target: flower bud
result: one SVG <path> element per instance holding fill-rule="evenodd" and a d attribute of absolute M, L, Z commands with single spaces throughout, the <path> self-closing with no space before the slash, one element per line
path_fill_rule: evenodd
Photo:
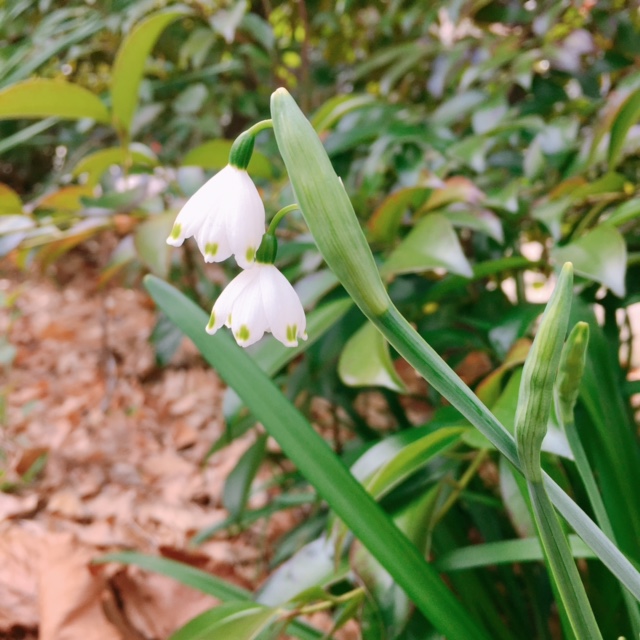
<path fill-rule="evenodd" d="M 525 362 L 520 388 L 515 420 L 515 434 L 518 453 L 524 476 L 532 482 L 541 482 L 540 451 L 543 439 L 546 434 L 554 388 L 564 340 L 567 329 L 571 305 L 573 281 L 573 268 L 571 263 L 565 263 L 563 267 L 552 295 L 547 305 L 531 349 Z"/>
<path fill-rule="evenodd" d="M 280 88 L 271 95 L 271 111 L 274 130 L 278 147 L 285 164 L 300 209 L 322 255 L 356 303 L 370 316 L 378 316 L 385 312 L 391 303 L 378 272 L 374 259 L 352 205 L 341 181 L 336 174 L 317 134 L 294 100 L 285 89 Z"/>
<path fill-rule="evenodd" d="M 557 400 L 557 406 L 560 417 L 565 424 L 573 420 L 573 412 L 579 393 L 580 385 L 585 368 L 589 335 L 589 325 L 585 322 L 578 322 L 573 328 L 563 348 L 559 367 L 558 378 L 556 386 Z"/>

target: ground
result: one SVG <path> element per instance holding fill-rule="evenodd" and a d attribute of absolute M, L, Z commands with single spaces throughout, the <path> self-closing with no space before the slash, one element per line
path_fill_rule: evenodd
<path fill-rule="evenodd" d="M 16 350 L 12 365 L 0 369 L 4 424 L 0 436 L 1 469 L 4 492 L 0 492 L 0 638 L 39 638 L 47 640 L 163 639 L 192 616 L 213 605 L 215 601 L 166 578 L 131 567 L 90 564 L 106 551 L 129 549 L 181 559 L 245 587 L 254 588 L 264 578 L 272 541 L 305 514 L 302 510 L 291 510 L 235 538 L 218 537 L 193 550 L 187 544 L 196 531 L 227 516 L 220 500 L 224 480 L 254 436 L 249 434 L 203 463 L 207 449 L 224 431 L 221 415 L 222 385 L 187 340 L 167 368 L 158 368 L 148 339 L 156 318 L 152 304 L 143 291 L 112 285 L 98 287 L 98 274 L 80 256 L 69 255 L 63 273 L 19 272 L 8 265 L 0 265 L 0 292 L 6 305 L 0 311 L 0 332 Z"/>

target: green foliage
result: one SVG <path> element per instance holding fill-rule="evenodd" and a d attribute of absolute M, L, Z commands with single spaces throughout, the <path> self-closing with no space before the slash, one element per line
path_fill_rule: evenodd
<path fill-rule="evenodd" d="M 372 250 L 393 304 L 416 330 L 413 350 L 402 354 L 423 366 L 422 338 L 451 366 L 474 381 L 476 395 L 493 411 L 484 423 L 493 444 L 438 395 L 438 377 L 423 387 L 407 376 L 397 353 L 345 296 L 350 273 L 366 268 L 351 256 L 338 257 L 337 278 L 323 267 L 315 242 L 333 229 L 311 224 L 312 239 L 302 217 L 290 214 L 276 263 L 297 286 L 307 312 L 309 340 L 290 350 L 269 337 L 238 357 L 226 337 L 203 334 L 207 314 L 155 278 L 148 285 L 164 311 L 154 333 L 158 362 L 169 363 L 180 339 L 173 322 L 188 333 L 230 386 L 225 399 L 226 435 L 210 447 L 216 452 L 261 420 L 300 472 L 281 481 L 282 493 L 258 511 L 246 507 L 260 463 L 271 455 L 259 435 L 228 479 L 224 498 L 231 517 L 198 536 L 198 542 L 226 528 L 238 530 L 281 509 L 310 504 L 314 515 L 282 543 L 276 557 L 286 560 L 249 604 L 252 595 L 165 559 L 118 555 L 110 558 L 160 571 L 233 604 L 224 605 L 191 622 L 174 637 L 265 637 L 285 631 L 303 639 L 323 636 L 294 618 L 318 610 L 333 610 L 336 627 L 357 616 L 365 639 L 436 637 L 433 625 L 455 625 L 450 637 L 521 637 L 550 638 L 560 619 L 534 530 L 526 482 L 498 451 L 515 452 L 513 441 L 495 425 L 512 431 L 523 364 L 540 306 L 535 290 L 569 260 L 577 275 L 571 323 L 588 322 L 590 338 L 574 421 L 551 414 L 541 467 L 555 481 L 549 495 L 584 541 L 570 533 L 570 554 L 581 559 L 580 576 L 604 637 L 637 637 L 640 627 L 637 603 L 620 581 L 638 595 L 635 569 L 594 533 L 582 506 L 635 566 L 640 564 L 640 450 L 627 377 L 634 336 L 625 329 L 630 307 L 640 299 L 640 208 L 638 151 L 640 22 L 633 3 L 611 0 L 595 3 L 514 2 L 277 2 L 221 2 L 13 2 L 0 6 L 0 254 L 18 265 L 51 265 L 86 240 L 115 234 L 119 242 L 101 277 L 134 283 L 147 271 L 172 283 L 209 309 L 218 293 L 191 242 L 175 251 L 164 243 L 178 208 L 211 174 L 225 166 L 234 138 L 249 126 L 269 116 L 269 95 L 286 85 L 315 129 L 349 197 L 330 201 L 328 187 L 308 197 L 329 216 L 350 200 L 368 240 L 355 224 L 352 237 Z M 249 171 L 259 185 L 269 215 L 293 201 L 288 175 L 271 133 L 259 133 Z M 313 433 L 304 441 L 314 398 L 324 398 L 350 435 L 334 456 Z M 380 427 L 360 408 L 375 391 L 391 427 Z M 3 367 L 11 365 L 12 345 L 3 344 Z M 286 400 L 272 384 L 246 385 L 267 378 L 274 377 Z M 287 424 L 293 401 L 301 412 Z M 280 144 L 286 121 L 275 126 Z M 437 598 L 447 603 L 434 615 Z M 474 372 L 471 361 L 487 363 Z M 448 588 L 435 574 L 446 573 Z M 479 411 L 476 399 L 465 409 Z"/>

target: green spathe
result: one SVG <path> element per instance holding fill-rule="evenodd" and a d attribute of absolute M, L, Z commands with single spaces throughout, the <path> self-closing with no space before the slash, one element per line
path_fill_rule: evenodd
<path fill-rule="evenodd" d="M 281 88 L 272 93 L 271 110 L 274 130 L 278 146 L 288 172 L 299 207 L 320 250 L 327 263 L 356 302 L 375 315 L 379 315 L 389 308 L 390 302 L 365 237 L 345 189 L 335 172 L 321 142 L 312 126 L 287 91 Z"/>
<path fill-rule="evenodd" d="M 574 408 L 579 394 L 580 386 L 585 368 L 589 338 L 589 325 L 585 322 L 578 322 L 573 328 L 564 346 L 560 363 L 557 384 L 557 394 L 559 409 L 564 422 L 572 421 Z"/>
<path fill-rule="evenodd" d="M 553 392 L 568 324 L 573 292 L 573 268 L 571 263 L 565 263 L 558 279 L 556 286 L 543 315 L 538 331 L 524 366 L 515 421 L 515 434 L 518 453 L 524 475 L 529 481 L 542 482 L 542 475 L 540 464 L 540 448 L 546 432 L 553 396 Z"/>

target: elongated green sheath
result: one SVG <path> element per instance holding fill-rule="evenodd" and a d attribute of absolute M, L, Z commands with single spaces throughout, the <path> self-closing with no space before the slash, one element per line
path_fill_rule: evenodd
<path fill-rule="evenodd" d="M 274 130 L 280 151 L 287 167 L 298 205 L 312 233 L 326 260 L 357 304 L 375 314 L 383 314 L 391 304 L 367 243 L 350 201 L 326 154 L 321 142 L 310 124 L 287 92 L 281 88 L 272 95 L 272 114 Z M 415 566 L 420 566 L 423 580 L 415 581 L 409 572 L 399 574 L 386 562 L 393 561 L 393 553 L 388 559 L 370 549 L 381 563 L 394 577 L 428 619 L 442 632 L 451 637 L 485 638 L 485 633 L 462 607 L 438 576 L 436 570 L 425 562 L 415 548 Z"/>
<path fill-rule="evenodd" d="M 357 304 L 368 309 L 375 315 L 382 313 L 389 307 L 390 302 L 367 242 L 344 187 L 335 172 L 320 140 L 309 122 L 285 89 L 279 89 L 272 95 L 271 104 L 274 131 L 279 149 L 285 162 L 297 201 L 312 234 L 325 259 Z"/>
<path fill-rule="evenodd" d="M 341 184 L 330 177 L 335 175 L 319 138 L 290 95 L 281 88 L 272 95 L 271 106 L 276 139 L 303 214 L 328 265 L 336 274 L 358 305 L 399 353 L 441 394 L 449 401 L 519 469 L 520 465 L 514 438 L 443 360 L 410 325 L 380 289 L 380 279 L 373 270 L 375 265 L 349 200 Z M 631 593 L 640 601 L 640 574 L 631 563 L 575 502 L 547 475 L 543 474 L 545 486 L 554 505 L 583 540 Z M 323 170 L 329 177 L 322 175 Z"/>
<path fill-rule="evenodd" d="M 540 465 L 540 450 L 546 431 L 553 399 L 554 385 L 556 379 L 571 307 L 573 276 L 573 268 L 571 263 L 566 263 L 561 272 L 556 286 L 544 312 L 537 334 L 524 366 L 515 420 L 515 434 L 519 457 L 524 475 L 529 481 L 542 482 L 542 473 Z"/>

